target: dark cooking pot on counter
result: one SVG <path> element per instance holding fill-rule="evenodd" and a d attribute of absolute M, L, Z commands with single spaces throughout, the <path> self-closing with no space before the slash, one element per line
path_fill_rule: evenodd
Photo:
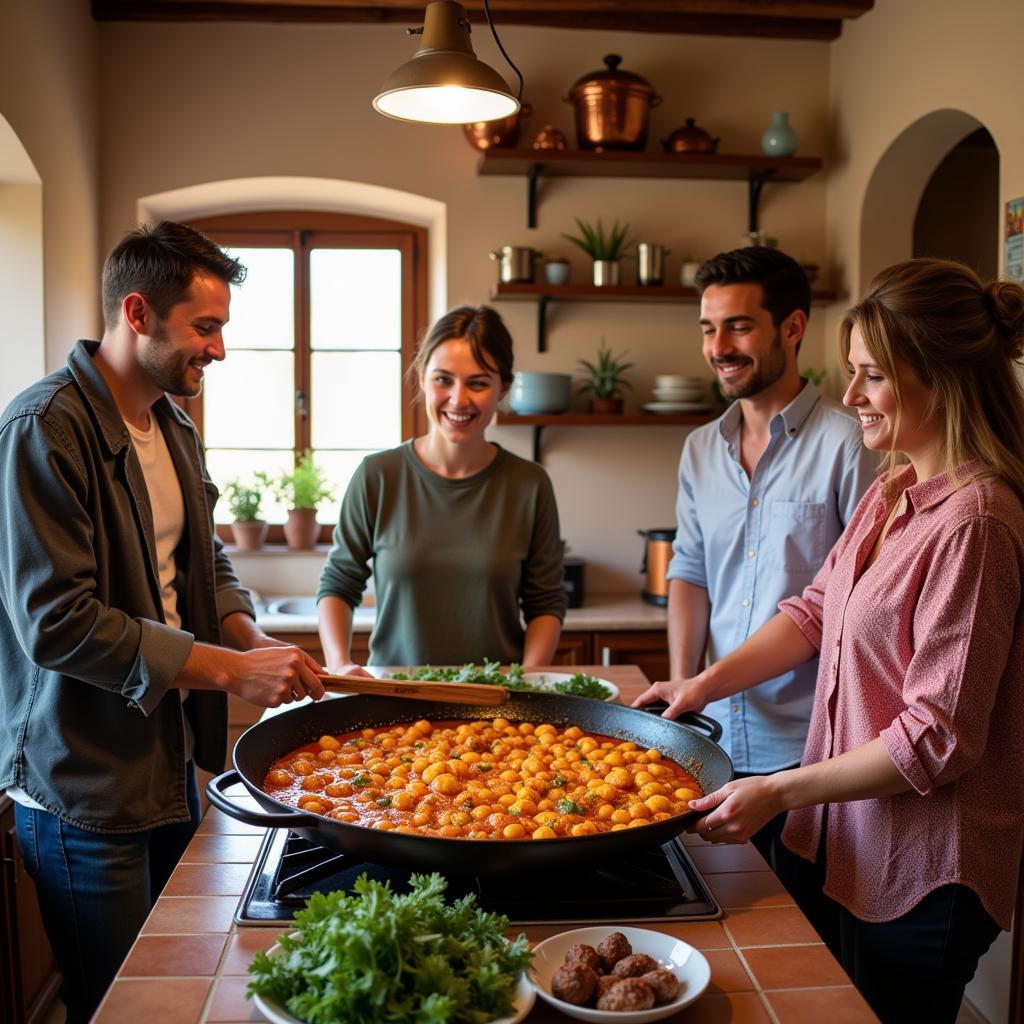
<path fill-rule="evenodd" d="M 643 711 L 595 700 L 551 694 L 513 692 L 505 705 L 487 707 L 364 696 L 329 699 L 295 708 L 255 724 L 240 737 L 233 750 L 233 768 L 207 783 L 209 802 L 232 817 L 257 827 L 286 827 L 315 843 L 371 862 L 472 874 L 495 874 L 569 867 L 579 864 L 614 860 L 666 842 L 677 835 L 694 815 L 690 812 L 640 827 L 595 835 L 541 840 L 473 840 L 414 835 L 362 827 L 297 809 L 263 792 L 260 787 L 270 767 L 283 756 L 326 735 L 419 720 L 438 721 L 491 719 L 500 716 L 512 722 L 547 722 L 633 742 L 644 748 L 655 747 L 695 776 L 705 794 L 719 788 L 733 777 L 732 762 L 716 741 L 722 732 L 716 721 L 701 715 L 687 715 L 677 722 Z M 240 781 L 265 811 L 254 811 L 234 803 L 223 791 Z"/>

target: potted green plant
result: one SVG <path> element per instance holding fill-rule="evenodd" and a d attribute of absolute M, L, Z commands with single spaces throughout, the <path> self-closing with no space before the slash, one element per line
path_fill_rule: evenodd
<path fill-rule="evenodd" d="M 606 233 L 601 217 L 597 221 L 596 226 L 586 223 L 577 217 L 575 219 L 580 235 L 563 234 L 562 237 L 581 248 L 593 261 L 593 283 L 598 286 L 617 285 L 620 279 L 620 260 L 626 255 L 627 247 L 632 242 L 628 238 L 629 223 L 620 226 L 618 219 Z"/>
<path fill-rule="evenodd" d="M 600 414 L 617 414 L 622 412 L 623 406 L 622 392 L 632 387 L 631 382 L 624 378 L 624 373 L 635 364 L 624 361 L 625 352 L 620 356 L 615 356 L 602 339 L 595 362 L 584 359 L 578 360 L 578 365 L 585 371 L 583 379 L 578 388 L 578 393 L 591 395 L 590 412 Z"/>
<path fill-rule="evenodd" d="M 288 518 L 284 525 L 285 537 L 289 547 L 295 549 L 309 549 L 315 546 L 319 531 L 316 515 L 319 503 L 332 497 L 334 491 L 328 486 L 325 471 L 313 462 L 312 453 L 307 449 L 298 459 L 293 471 L 283 473 L 276 481 L 275 490 L 278 497 L 288 508 Z"/>
<path fill-rule="evenodd" d="M 263 546 L 269 525 L 261 518 L 261 507 L 264 491 L 272 484 L 265 473 L 257 472 L 248 480 L 236 478 L 227 483 L 224 490 L 224 496 L 233 519 L 231 525 L 234 542 L 240 550 L 257 550 Z"/>

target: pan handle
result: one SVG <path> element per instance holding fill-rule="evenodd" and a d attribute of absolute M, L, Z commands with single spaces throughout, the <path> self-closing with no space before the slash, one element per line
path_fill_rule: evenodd
<path fill-rule="evenodd" d="M 242 807 L 232 801 L 224 794 L 223 790 L 242 781 L 237 770 L 231 769 L 209 780 L 206 787 L 206 794 L 211 804 L 230 816 L 244 823 L 260 827 L 286 827 L 291 828 L 308 827 L 310 823 L 310 816 L 302 812 L 293 812 L 269 813 L 254 811 Z"/>
<path fill-rule="evenodd" d="M 687 712 L 680 716 L 679 721 L 699 731 L 706 732 L 710 740 L 717 743 L 721 736 L 723 731 L 719 722 L 706 715 L 695 712 Z"/>
<path fill-rule="evenodd" d="M 706 733 L 710 740 L 717 743 L 722 734 L 722 727 L 716 720 L 697 712 L 685 712 L 676 720 L 699 732 Z M 668 703 L 664 701 L 654 701 L 637 709 L 655 714 L 660 715 L 667 709 Z"/>

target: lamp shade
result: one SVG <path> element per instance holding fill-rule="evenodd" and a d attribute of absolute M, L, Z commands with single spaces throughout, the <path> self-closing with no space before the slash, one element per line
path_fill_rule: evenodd
<path fill-rule="evenodd" d="M 520 108 L 520 103 L 511 93 L 505 80 L 490 67 L 476 58 L 469 39 L 469 24 L 463 7 L 452 0 L 435 0 L 426 7 L 422 42 L 416 54 L 387 78 L 373 102 L 374 108 L 384 115 L 401 120 L 430 123 L 464 123 L 508 117 Z"/>

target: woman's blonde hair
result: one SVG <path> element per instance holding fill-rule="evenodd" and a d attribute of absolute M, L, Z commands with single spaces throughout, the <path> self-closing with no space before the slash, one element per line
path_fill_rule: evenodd
<path fill-rule="evenodd" d="M 921 384 L 931 389 L 931 414 L 941 418 L 943 467 L 956 481 L 958 468 L 971 459 L 981 460 L 987 473 L 1005 480 L 1024 502 L 1024 400 L 1019 362 L 1024 354 L 1024 287 L 1009 281 L 983 282 L 971 268 L 954 261 L 921 257 L 891 266 L 875 276 L 864 299 L 848 311 L 840 327 L 839 345 L 844 365 L 849 359 L 851 332 L 856 324 L 871 355 L 892 386 L 896 402 L 896 429 L 902 408 L 896 365 L 907 364 Z M 897 452 L 890 451 L 889 470 L 897 465 Z"/>

